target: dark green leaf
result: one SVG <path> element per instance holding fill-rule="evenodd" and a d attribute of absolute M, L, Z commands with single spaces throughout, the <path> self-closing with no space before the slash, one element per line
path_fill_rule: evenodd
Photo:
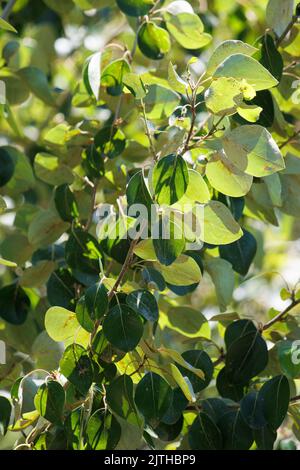
<path fill-rule="evenodd" d="M 13 175 L 15 166 L 13 161 L 10 155 L 5 149 L 5 147 L 0 147 L 0 160 L 1 164 L 0 171 L 0 187 L 4 186 L 10 180 Z"/>
<path fill-rule="evenodd" d="M 0 316 L 6 321 L 14 325 L 20 325 L 25 322 L 30 306 L 30 300 L 23 289 L 18 286 L 18 284 L 13 284 L 3 287 L 0 291 Z"/>
<path fill-rule="evenodd" d="M 72 192 L 67 184 L 62 185 L 55 188 L 54 197 L 55 205 L 58 212 L 63 221 L 72 222 L 76 218 L 77 218 L 79 214 L 77 204 L 74 196 Z"/>
<path fill-rule="evenodd" d="M 240 406 L 240 410 L 243 418 L 250 428 L 254 429 L 261 429 L 265 427 L 267 423 L 264 415 L 263 408 L 263 402 L 258 392 L 249 392 L 241 401 Z"/>
<path fill-rule="evenodd" d="M 73 344 L 68 346 L 60 362 L 60 371 L 76 388 L 84 396 L 88 391 L 92 383 L 93 379 L 93 367 L 88 355 L 83 347 L 77 344 Z"/>
<path fill-rule="evenodd" d="M 113 127 L 114 128 L 109 127 L 105 127 L 99 131 L 95 136 L 94 141 L 95 148 L 100 152 L 102 158 L 107 156 L 108 158 L 112 159 L 120 155 L 123 151 L 125 149 L 126 143 L 125 137 L 123 133 L 120 129 Z"/>
<path fill-rule="evenodd" d="M 195 419 L 192 425 L 189 430 L 188 437 L 189 443 L 192 450 L 222 450 L 222 436 L 219 428 L 211 418 L 204 412 L 200 412 L 198 416 Z"/>
<path fill-rule="evenodd" d="M 283 71 L 283 66 L 284 66 L 282 57 L 277 48 L 274 42 L 274 40 L 270 34 L 265 34 L 261 41 L 262 47 L 261 45 L 260 57 L 259 61 L 266 69 L 270 71 L 273 76 L 279 81 L 281 80 Z"/>
<path fill-rule="evenodd" d="M 173 391 L 165 380 L 154 372 L 148 372 L 140 381 L 137 386 L 135 394 L 135 402 L 138 409 L 142 414 L 147 422 L 153 427 L 155 428 L 166 413 L 172 402 Z"/>
<path fill-rule="evenodd" d="M 151 214 L 151 209 L 153 202 L 148 189 L 145 182 L 142 171 L 139 171 L 133 175 L 128 184 L 126 190 L 127 202 L 129 206 L 136 204 L 141 204 L 145 206 L 148 211 L 148 215 Z"/>
<path fill-rule="evenodd" d="M 287 413 L 290 397 L 290 389 L 289 384 L 287 378 L 283 375 L 279 375 L 266 382 L 262 387 L 259 392 L 259 399 L 261 399 L 263 403 L 263 409 L 265 418 L 272 430 L 276 431 L 283 421 Z"/>
<path fill-rule="evenodd" d="M 12 413 L 12 408 L 11 404 L 9 400 L 3 396 L 0 396 L 0 435 L 5 435 L 10 421 L 11 411 Z"/>
<path fill-rule="evenodd" d="M 243 419 L 243 418 L 239 409 L 226 412 L 219 421 L 218 424 L 221 430 L 223 438 L 223 448 L 226 450 L 249 450 L 253 442 L 253 436 L 252 431 L 247 425 Z"/>
<path fill-rule="evenodd" d="M 135 425 L 139 424 L 139 420 L 136 409 L 134 401 L 133 392 L 133 383 L 131 378 L 127 375 L 122 375 L 114 380 L 106 389 L 106 400 L 108 405 L 112 412 L 116 413 L 119 416 L 129 422 Z"/>
<path fill-rule="evenodd" d="M 179 155 L 171 154 L 162 158 L 161 158 L 155 166 L 153 172 L 153 186 L 156 198 L 159 204 L 171 205 L 178 201 L 183 196 L 187 189 L 189 177 L 187 166 L 185 160 Z"/>
<path fill-rule="evenodd" d="M 119 7 L 121 11 L 125 13 L 127 15 L 136 17 L 146 15 L 151 8 L 152 8 L 154 4 L 154 0 L 117 0 L 118 7 Z"/>
<path fill-rule="evenodd" d="M 197 393 L 206 388 L 209 384 L 212 378 L 213 372 L 213 364 L 208 354 L 204 351 L 191 350 L 189 351 L 185 351 L 182 355 L 183 359 L 187 362 L 194 367 L 203 371 L 205 375 L 205 380 L 203 380 L 198 377 L 193 373 L 182 366 L 178 366 L 179 369 L 184 377 L 188 377 L 192 385 L 194 392 Z"/>
<path fill-rule="evenodd" d="M 126 298 L 126 303 L 135 311 L 142 316 L 147 320 L 153 322 L 157 321 L 159 316 L 159 312 L 157 302 L 155 298 L 149 291 L 142 289 L 131 292 Z"/>
<path fill-rule="evenodd" d="M 72 300 L 75 298 L 75 286 L 76 280 L 72 276 L 69 270 L 64 268 L 60 268 L 53 272 L 50 277 L 47 283 L 47 294 L 49 302 L 51 306 L 59 306 L 68 309 L 71 307 Z"/>
<path fill-rule="evenodd" d="M 133 350 L 139 342 L 143 334 L 143 324 L 141 319 L 137 313 L 128 306 L 123 304 L 119 304 L 112 308 L 109 312 L 103 323 L 103 331 L 105 336 L 112 345 L 125 352 Z"/>
<path fill-rule="evenodd" d="M 86 431 L 87 443 L 89 450 L 113 450 L 119 442 L 121 435 L 121 426 L 113 415 L 107 412 L 100 410 L 98 410 L 91 416 L 88 422 Z"/>
<path fill-rule="evenodd" d="M 239 401 L 241 400 L 244 394 L 244 385 L 242 384 L 236 384 L 231 382 L 228 377 L 226 372 L 226 368 L 224 367 L 219 373 L 217 377 L 216 385 L 218 391 L 222 397 L 230 399 L 230 400 Z"/>
<path fill-rule="evenodd" d="M 40 387 L 35 397 L 34 401 L 36 408 L 40 414 L 42 416 L 46 419 L 52 423 L 60 423 L 62 419 L 63 412 L 65 401 L 65 392 L 62 386 L 57 382 L 53 380 L 49 380 Z"/>
<path fill-rule="evenodd" d="M 221 245 L 219 248 L 220 254 L 222 258 L 230 262 L 234 270 L 240 274 L 244 276 L 247 274 L 251 264 L 255 256 L 257 248 L 257 243 L 255 237 L 251 233 L 244 229 L 243 230 L 243 236 L 237 241 L 227 245 Z"/>

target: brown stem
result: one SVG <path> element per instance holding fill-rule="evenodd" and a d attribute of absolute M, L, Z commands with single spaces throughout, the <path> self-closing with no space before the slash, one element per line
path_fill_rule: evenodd
<path fill-rule="evenodd" d="M 277 39 L 275 43 L 277 48 L 278 48 L 289 32 L 297 21 L 298 18 L 295 14 L 292 19 L 283 32 Z"/>
<path fill-rule="evenodd" d="M 196 93 L 194 89 L 192 92 L 192 95 L 190 103 L 192 115 L 191 124 L 189 131 L 183 150 L 183 154 L 187 151 L 189 150 L 189 144 L 191 139 L 193 135 L 196 119 L 196 106 L 195 108 L 196 102 Z"/>
<path fill-rule="evenodd" d="M 281 312 L 269 321 L 264 325 L 263 324 L 262 330 L 264 331 L 275 324 L 277 322 L 282 321 L 286 314 L 287 315 L 296 305 L 300 304 L 300 299 L 297 300 L 293 299 L 290 305 L 288 306 Z"/>
<path fill-rule="evenodd" d="M 299 130 L 295 132 L 292 136 L 280 145 L 279 144 L 279 149 L 282 149 L 283 148 L 295 139 L 295 137 L 297 137 L 300 133 L 300 128 Z"/>
<path fill-rule="evenodd" d="M 5 7 L 2 14 L 2 19 L 7 20 L 16 2 L 16 0 L 10 0 Z"/>

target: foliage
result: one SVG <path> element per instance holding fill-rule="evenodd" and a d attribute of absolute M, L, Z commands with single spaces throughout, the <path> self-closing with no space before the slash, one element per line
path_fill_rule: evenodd
<path fill-rule="evenodd" d="M 6 88 L 6 103 L 1 105 L 0 194 L 1 231 L 0 337 L 6 344 L 6 364 L 0 366 L 0 448 L 99 450 L 125 449 L 236 450 L 284 448 L 284 435 L 299 445 L 300 433 L 299 383 L 300 373 L 297 352 L 300 294 L 296 284 L 275 287 L 281 289 L 282 311 L 274 301 L 274 281 L 287 256 L 295 257 L 299 227 L 300 173 L 299 112 L 299 9 L 292 0 L 246 2 L 143 0 L 16 0 L 11 11 L 4 10 L 0 23 L 0 79 Z M 201 229 L 199 237 L 192 230 L 178 236 L 179 220 L 188 207 Z M 153 208 L 161 230 L 169 223 L 170 237 L 153 237 L 144 224 Z M 143 221 L 127 211 L 140 203 L 149 211 Z M 258 300 L 260 285 L 266 302 Z M 285 254 L 288 241 L 295 251 Z M 139 226 L 140 232 L 135 237 L 130 230 Z"/>

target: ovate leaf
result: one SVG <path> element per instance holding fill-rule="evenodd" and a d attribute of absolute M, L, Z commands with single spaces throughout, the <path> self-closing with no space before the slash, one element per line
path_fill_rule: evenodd
<path fill-rule="evenodd" d="M 244 54 L 233 54 L 224 60 L 217 68 L 214 73 L 214 77 L 231 77 L 239 81 L 245 80 L 257 91 L 271 88 L 277 85 L 278 81 L 272 76 L 270 72 L 257 61 L 251 57 Z"/>
<path fill-rule="evenodd" d="M 137 313 L 128 306 L 123 303 L 112 308 L 109 312 L 103 323 L 103 332 L 108 341 L 114 346 L 123 351 L 127 352 L 135 349 L 143 334 L 143 324 L 141 319 Z"/>

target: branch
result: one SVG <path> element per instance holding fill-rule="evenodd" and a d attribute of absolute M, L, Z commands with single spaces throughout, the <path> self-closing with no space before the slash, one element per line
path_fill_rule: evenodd
<path fill-rule="evenodd" d="M 5 7 L 2 14 L 1 18 L 5 20 L 7 20 L 17 0 L 9 0 L 9 1 Z"/>
<path fill-rule="evenodd" d="M 282 321 L 284 316 L 288 314 L 296 305 L 300 304 L 300 299 L 296 300 L 293 297 L 291 304 L 289 305 L 281 312 L 269 321 L 262 327 L 262 331 L 264 331 L 275 324 L 277 322 Z"/>
<path fill-rule="evenodd" d="M 95 181 L 95 182 L 92 189 L 92 197 L 91 206 L 89 214 L 88 219 L 84 227 L 84 231 L 88 231 L 92 223 L 94 210 L 95 208 L 95 202 L 96 198 L 98 181 Z"/>
<path fill-rule="evenodd" d="M 288 139 L 280 145 L 279 144 L 279 149 L 285 148 L 284 147 L 295 139 L 295 137 L 297 137 L 300 133 L 300 129 L 296 132 Z"/>
<path fill-rule="evenodd" d="M 294 25 L 297 21 L 298 20 L 298 16 L 294 15 L 284 31 L 281 35 L 282 36 L 278 37 L 275 43 L 277 48 L 278 48 L 287 35 L 290 31 Z"/>
<path fill-rule="evenodd" d="M 153 155 L 155 162 L 157 159 L 157 155 L 156 151 L 152 138 L 149 127 L 146 115 L 145 106 L 143 99 L 141 99 L 141 103 L 143 114 L 144 123 L 145 127 L 145 132 L 148 138 L 149 143 L 150 145 L 150 149 Z"/>

